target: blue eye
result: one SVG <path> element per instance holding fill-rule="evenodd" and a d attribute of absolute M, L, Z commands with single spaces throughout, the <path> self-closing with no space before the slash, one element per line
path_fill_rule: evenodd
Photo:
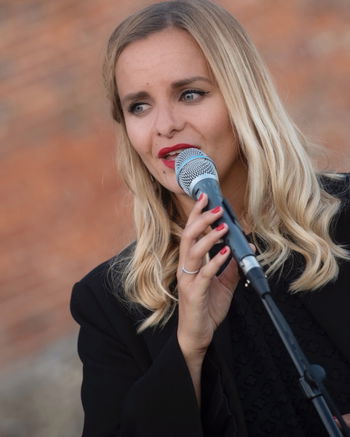
<path fill-rule="evenodd" d="M 191 102 L 196 100 L 208 93 L 209 92 L 207 92 L 200 90 L 185 90 L 181 95 L 181 100 L 187 102 Z"/>
<path fill-rule="evenodd" d="M 128 113 L 129 112 L 136 115 L 143 113 L 148 105 L 145 103 L 134 103 L 133 105 L 132 103 L 128 109 Z"/>

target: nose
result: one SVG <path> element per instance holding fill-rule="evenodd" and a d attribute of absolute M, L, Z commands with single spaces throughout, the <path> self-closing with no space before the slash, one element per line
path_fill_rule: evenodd
<path fill-rule="evenodd" d="M 154 126 L 157 136 L 161 136 L 169 138 L 173 137 L 175 134 L 183 129 L 185 123 L 183 118 L 179 112 L 170 104 L 165 105 L 161 105 L 157 110 Z"/>

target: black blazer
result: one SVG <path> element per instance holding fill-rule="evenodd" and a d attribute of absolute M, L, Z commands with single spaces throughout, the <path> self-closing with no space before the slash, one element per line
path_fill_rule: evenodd
<path fill-rule="evenodd" d="M 140 334 L 136 333 L 137 325 L 147 314 L 146 310 L 133 310 L 116 297 L 122 290 L 112 288 L 108 273 L 109 262 L 105 262 L 96 268 L 74 286 L 71 301 L 71 309 L 73 316 L 80 326 L 78 349 L 83 366 L 82 401 L 85 414 L 83 437 L 151 436 L 156 437 L 190 437 L 213 436 L 218 437 L 247 436 L 244 420 L 235 383 L 225 358 L 230 342 L 228 323 L 226 319 L 216 332 L 203 364 L 202 379 L 211 383 L 203 385 L 201 412 L 198 407 L 190 375 L 177 341 L 177 314 L 175 313 L 164 328 L 149 329 Z M 302 301 L 350 363 L 350 263 L 342 263 L 340 276 L 336 283 L 327 285 L 321 292 L 311 293 Z M 336 236 L 338 242 L 349 243 L 349 209 L 345 208 L 338 221 Z M 126 251 L 133 250 L 131 245 Z"/>

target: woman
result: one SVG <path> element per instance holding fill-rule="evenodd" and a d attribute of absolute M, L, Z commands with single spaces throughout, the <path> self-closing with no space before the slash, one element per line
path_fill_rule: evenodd
<path fill-rule="evenodd" d="M 328 374 L 328 387 L 343 415 L 350 412 L 350 366 L 348 306 L 350 301 L 347 289 L 350 278 L 349 256 L 344 247 L 350 240 L 345 224 L 349 217 L 349 176 L 316 174 L 309 156 L 309 144 L 286 115 L 256 50 L 239 24 L 226 10 L 206 0 L 189 0 L 154 4 L 128 18 L 116 28 L 110 39 L 104 69 L 105 79 L 114 118 L 120 126 L 119 157 L 120 169 L 133 196 L 137 241 L 112 260 L 99 266 L 74 286 L 71 305 L 73 316 L 80 325 L 79 352 L 83 365 L 82 401 L 85 412 L 84 436 L 318 436 L 327 435 L 311 404 L 302 397 L 294 368 L 256 294 L 245 288 L 228 246 L 221 247 L 219 243 L 228 230 L 227 223 L 210 229 L 223 212 L 220 206 L 206 212 L 207 196 L 204 192 L 195 203 L 177 186 L 174 167 L 176 156 L 181 150 L 191 147 L 199 148 L 215 161 L 224 195 L 232 206 L 266 270 L 274 297 L 290 324 L 310 361 L 324 365 Z"/>

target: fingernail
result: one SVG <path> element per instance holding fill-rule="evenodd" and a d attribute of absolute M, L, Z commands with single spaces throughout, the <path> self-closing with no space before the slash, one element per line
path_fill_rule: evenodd
<path fill-rule="evenodd" d="M 222 223 L 218 225 L 215 229 L 216 231 L 220 231 L 224 229 L 225 227 L 225 223 Z"/>
<path fill-rule="evenodd" d="M 218 206 L 211 210 L 212 213 L 215 214 L 221 211 L 221 207 L 219 206 Z"/>
<path fill-rule="evenodd" d="M 225 254 L 227 253 L 228 249 L 226 246 L 220 250 L 220 254 L 224 255 Z"/>
<path fill-rule="evenodd" d="M 201 193 L 198 199 L 198 201 L 201 201 L 203 198 L 204 197 L 204 193 Z"/>

